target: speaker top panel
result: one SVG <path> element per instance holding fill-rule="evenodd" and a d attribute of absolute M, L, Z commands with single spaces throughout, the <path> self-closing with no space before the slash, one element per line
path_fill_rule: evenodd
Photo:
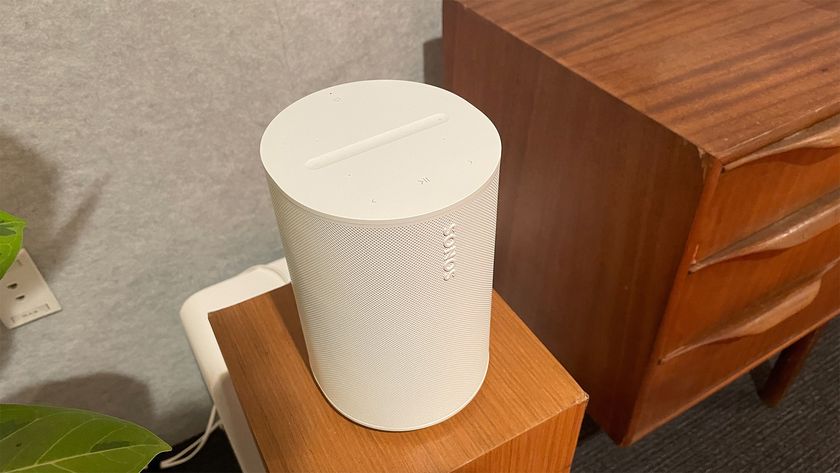
<path fill-rule="evenodd" d="M 313 93 L 291 104 L 274 118 L 263 134 L 260 151 L 263 164 L 271 180 L 295 203 L 329 218 L 360 223 L 412 221 L 444 211 L 458 204 L 478 191 L 491 179 L 500 162 L 501 144 L 498 132 L 485 115 L 461 97 L 440 88 L 415 82 L 388 80 L 374 80 L 342 84 Z"/>

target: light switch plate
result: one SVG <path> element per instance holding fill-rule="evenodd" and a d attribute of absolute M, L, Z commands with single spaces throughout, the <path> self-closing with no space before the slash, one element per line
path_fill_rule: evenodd
<path fill-rule="evenodd" d="M 54 313 L 61 310 L 59 303 L 30 256 L 25 249 L 21 249 L 15 261 L 0 281 L 0 319 L 6 327 L 11 329 Z"/>

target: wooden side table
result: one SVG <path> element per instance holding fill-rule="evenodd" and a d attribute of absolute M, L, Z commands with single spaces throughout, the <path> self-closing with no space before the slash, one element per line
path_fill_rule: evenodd
<path fill-rule="evenodd" d="M 490 366 L 483 386 L 473 401 L 457 415 L 438 425 L 412 432 L 385 432 L 369 429 L 350 422 L 331 407 L 318 389 L 307 365 L 307 357 L 291 284 L 211 314 L 209 318 L 229 370 L 230 375 L 267 469 L 272 472 L 563 472 L 569 470 L 588 396 L 497 294 L 493 295 Z"/>

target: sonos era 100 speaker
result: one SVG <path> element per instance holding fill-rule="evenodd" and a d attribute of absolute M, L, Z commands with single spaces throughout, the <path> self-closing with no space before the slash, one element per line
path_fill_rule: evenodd
<path fill-rule="evenodd" d="M 271 121 L 262 138 L 260 153 L 265 168 L 301 320 L 311 370 L 324 395 L 335 408 L 351 420 L 375 429 L 399 431 L 418 429 L 441 422 L 461 410 L 473 398 L 484 381 L 489 359 L 489 333 L 499 164 L 501 148 L 500 137 L 489 119 L 464 99 L 437 87 L 406 81 L 378 80 L 343 84 L 313 93 L 287 107 Z"/>

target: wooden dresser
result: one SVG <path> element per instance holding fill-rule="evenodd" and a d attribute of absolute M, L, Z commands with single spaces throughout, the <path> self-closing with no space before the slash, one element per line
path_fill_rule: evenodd
<path fill-rule="evenodd" d="M 589 413 L 616 442 L 628 445 L 790 345 L 801 353 L 814 340 L 809 335 L 840 311 L 840 72 L 840 3 L 816 0 L 715 2 L 515 1 L 444 0 L 445 85 L 484 111 L 498 127 L 503 141 L 494 286 L 591 396 Z"/>

